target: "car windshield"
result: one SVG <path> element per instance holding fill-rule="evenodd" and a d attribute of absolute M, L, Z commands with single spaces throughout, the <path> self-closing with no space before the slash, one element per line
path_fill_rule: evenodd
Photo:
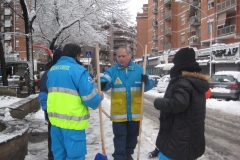
<path fill-rule="evenodd" d="M 214 75 L 212 78 L 212 82 L 233 82 L 235 79 L 233 76 L 225 75 Z"/>

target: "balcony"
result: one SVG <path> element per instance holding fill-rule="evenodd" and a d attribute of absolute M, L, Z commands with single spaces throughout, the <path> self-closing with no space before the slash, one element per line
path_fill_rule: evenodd
<path fill-rule="evenodd" d="M 158 35 L 154 34 L 152 37 L 153 42 L 154 41 L 158 41 Z"/>
<path fill-rule="evenodd" d="M 217 35 L 218 37 L 227 35 L 235 33 L 236 29 L 236 25 L 234 24 L 235 25 L 231 25 L 217 30 Z"/>
<path fill-rule="evenodd" d="M 189 0 L 188 3 L 195 6 L 198 6 L 199 2 L 199 0 Z"/>
<path fill-rule="evenodd" d="M 5 20 L 5 24 L 4 27 L 11 27 L 12 25 L 12 21 L 10 20 Z"/>
<path fill-rule="evenodd" d="M 189 19 L 189 25 L 192 26 L 197 26 L 201 24 L 200 21 L 199 17 L 200 18 L 201 17 L 193 16 Z"/>
<path fill-rule="evenodd" d="M 166 5 L 171 3 L 171 0 L 164 0 L 164 4 Z"/>
<path fill-rule="evenodd" d="M 154 53 L 158 52 L 158 47 L 152 47 L 151 49 L 152 53 Z"/>
<path fill-rule="evenodd" d="M 236 0 L 227 0 L 221 3 L 218 3 L 217 6 L 217 12 L 219 12 L 223 11 L 232 7 L 235 7 L 236 5 Z"/>
<path fill-rule="evenodd" d="M 158 14 L 158 10 L 154 8 L 152 10 L 153 15 L 157 15 Z"/>
<path fill-rule="evenodd" d="M 13 13 L 12 12 L 9 8 L 5 8 L 4 14 L 5 16 L 9 16 Z"/>
<path fill-rule="evenodd" d="M 188 39 L 189 43 L 189 45 L 193 46 L 196 45 L 200 45 L 200 41 L 198 37 L 195 35 L 193 36 L 192 36 Z"/>
<path fill-rule="evenodd" d="M 114 43 L 114 47 L 126 46 L 126 43 L 120 43 L 116 42 L 118 43 Z"/>
<path fill-rule="evenodd" d="M 166 29 L 165 28 L 164 35 L 171 35 L 172 29 L 171 31 L 171 27 L 170 27 Z"/>
<path fill-rule="evenodd" d="M 11 34 L 5 33 L 4 35 L 4 39 L 5 41 L 9 41 L 13 39 L 12 38 Z"/>
<path fill-rule="evenodd" d="M 170 20 L 172 17 L 172 11 L 168 11 L 168 12 L 164 14 L 164 19 L 166 20 Z"/>
<path fill-rule="evenodd" d="M 158 22 L 155 20 L 153 20 L 152 24 L 153 28 L 158 28 Z"/>
<path fill-rule="evenodd" d="M 167 43 L 169 44 L 164 45 L 164 50 L 172 49 L 171 48 L 171 43 Z"/>
<path fill-rule="evenodd" d="M 124 36 L 114 36 L 114 40 L 126 40 L 126 37 Z"/>
<path fill-rule="evenodd" d="M 127 41 L 132 41 L 130 42 L 134 41 L 134 38 L 128 37 L 126 37 Z"/>

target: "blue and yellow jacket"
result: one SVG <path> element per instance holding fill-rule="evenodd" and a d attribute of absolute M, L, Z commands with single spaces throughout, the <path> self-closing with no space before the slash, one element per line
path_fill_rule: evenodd
<path fill-rule="evenodd" d="M 101 78 L 101 82 L 107 82 L 107 84 L 103 91 L 106 91 L 112 88 L 111 95 L 111 120 L 114 122 L 135 121 L 139 121 L 140 119 L 141 107 L 142 100 L 141 99 L 142 93 L 142 89 L 141 74 L 143 74 L 143 68 L 140 66 L 132 62 L 132 60 L 131 60 L 128 67 L 126 68 L 121 67 L 118 63 L 107 70 Z M 154 86 L 154 82 L 152 79 L 148 79 L 148 83 L 145 86 L 145 91 L 147 91 L 153 88 Z"/>
<path fill-rule="evenodd" d="M 48 90 L 47 109 L 48 114 L 51 124 L 61 128 L 67 129 L 82 130 L 88 127 L 89 123 L 88 121 L 90 114 L 87 106 L 88 106 L 94 109 L 98 106 L 102 99 L 102 98 L 95 88 L 91 77 L 90 76 L 88 71 L 82 66 L 77 63 L 72 57 L 62 56 L 54 66 L 49 70 L 48 75 L 47 86 Z"/>

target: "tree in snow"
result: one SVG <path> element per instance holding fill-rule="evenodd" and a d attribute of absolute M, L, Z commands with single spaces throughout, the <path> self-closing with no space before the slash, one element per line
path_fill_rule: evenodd
<path fill-rule="evenodd" d="M 53 50 L 56 46 L 60 47 L 69 42 L 77 43 L 83 45 L 91 46 L 95 46 L 96 42 L 97 42 L 103 45 L 106 45 L 108 33 L 101 28 L 101 27 L 107 23 L 110 23 L 113 19 L 117 19 L 119 21 L 128 20 L 129 15 L 127 11 L 124 7 L 127 4 L 128 0 L 83 0 L 61 0 L 63 1 L 55 0 L 38 0 L 36 4 L 36 12 L 37 16 L 34 22 L 34 41 L 38 44 L 46 46 Z"/>
<path fill-rule="evenodd" d="M 27 51 L 26 50 L 27 56 L 28 71 L 27 69 L 29 79 L 28 90 L 28 94 L 35 94 L 35 90 L 33 80 L 34 82 L 34 77 L 33 73 L 34 69 L 33 60 L 33 48 L 32 43 L 33 45 L 32 32 L 32 26 L 33 22 L 36 17 L 35 10 L 35 1 L 33 0 L 32 1 L 30 4 L 25 1 L 27 0 L 20 0 L 20 3 L 22 10 L 25 26 L 26 41 L 26 45 Z"/>

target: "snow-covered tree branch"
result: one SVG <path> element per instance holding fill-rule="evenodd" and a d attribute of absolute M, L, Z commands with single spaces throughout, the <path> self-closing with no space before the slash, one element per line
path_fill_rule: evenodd
<path fill-rule="evenodd" d="M 89 46 L 94 46 L 96 42 L 98 42 L 103 45 L 105 45 L 107 41 L 107 37 L 108 33 L 101 28 L 104 25 L 111 22 L 113 19 L 119 21 L 128 20 L 129 15 L 127 11 L 123 6 L 129 1 L 127 0 L 68 0 L 58 1 L 60 0 L 38 0 L 36 6 L 36 11 L 37 17 L 34 23 L 34 41 L 39 44 L 47 46 L 53 51 L 55 45 L 59 46 L 69 42 L 74 42 L 80 44 L 85 44 Z"/>

